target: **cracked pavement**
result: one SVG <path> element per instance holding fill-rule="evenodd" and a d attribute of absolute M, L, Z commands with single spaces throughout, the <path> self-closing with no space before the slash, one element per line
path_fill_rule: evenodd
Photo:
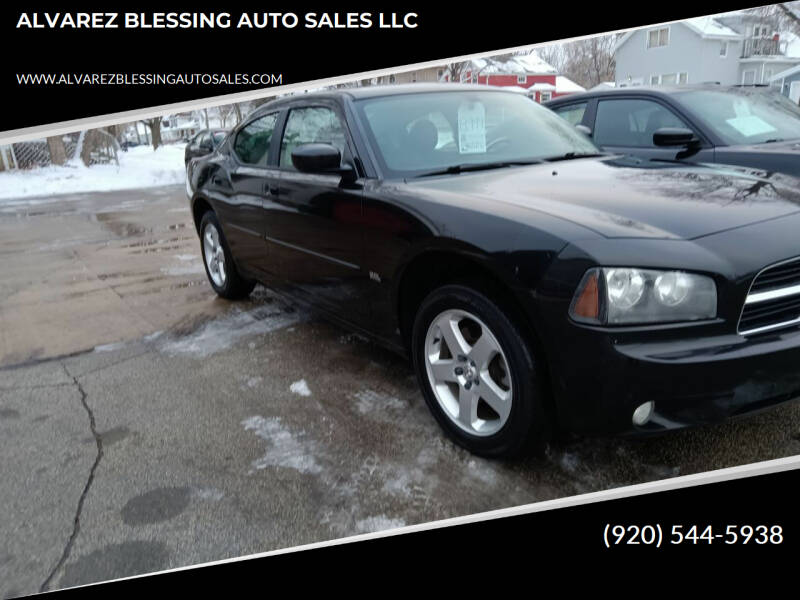
<path fill-rule="evenodd" d="M 136 191 L 78 195 L 0 209 L 0 256 L 5 264 L 0 289 L 0 533 L 0 597 L 8 597 L 247 554 L 800 453 L 800 408 L 796 402 L 744 420 L 648 439 L 569 439 L 551 443 L 544 454 L 517 461 L 488 461 L 469 455 L 446 440 L 428 413 L 409 365 L 399 358 L 280 299 L 259 286 L 250 300 L 234 304 L 217 300 L 206 283 L 181 186 Z"/>

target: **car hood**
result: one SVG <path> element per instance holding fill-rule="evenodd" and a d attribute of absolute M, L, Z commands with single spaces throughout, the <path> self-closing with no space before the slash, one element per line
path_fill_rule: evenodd
<path fill-rule="evenodd" d="M 453 197 L 476 204 L 474 208 L 501 215 L 505 207 L 524 207 L 573 222 L 606 237 L 644 237 L 690 239 L 800 212 L 800 179 L 776 173 L 755 172 L 742 168 L 675 165 L 614 157 L 580 159 L 411 180 L 408 184 L 419 193 L 452 202 Z"/>

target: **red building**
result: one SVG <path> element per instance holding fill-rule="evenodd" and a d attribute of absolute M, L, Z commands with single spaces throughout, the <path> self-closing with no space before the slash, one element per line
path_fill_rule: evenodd
<path fill-rule="evenodd" d="M 462 74 L 461 82 L 470 82 L 479 84 L 517 88 L 520 92 L 524 92 L 538 102 L 544 102 L 563 95 L 585 91 L 585 89 L 567 78 L 558 74 L 554 67 L 540 58 L 534 52 L 528 55 L 514 56 L 504 59 L 478 59 L 470 61 Z"/>

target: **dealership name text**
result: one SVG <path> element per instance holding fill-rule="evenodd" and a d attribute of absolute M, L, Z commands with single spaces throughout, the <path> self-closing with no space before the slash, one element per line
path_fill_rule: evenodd
<path fill-rule="evenodd" d="M 15 28 L 24 29 L 200 29 L 208 28 L 291 29 L 298 27 L 309 29 L 413 29 L 417 27 L 419 15 L 415 13 L 391 13 L 351 12 L 319 13 L 311 12 L 300 14 L 289 12 L 240 13 L 237 18 L 226 12 L 154 12 L 150 13 L 80 12 L 74 13 L 22 12 Z"/>

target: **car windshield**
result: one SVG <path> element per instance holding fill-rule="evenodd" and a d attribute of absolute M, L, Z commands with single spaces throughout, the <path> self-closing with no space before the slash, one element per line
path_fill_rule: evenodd
<path fill-rule="evenodd" d="M 742 88 L 723 91 L 707 90 L 693 90 L 675 94 L 685 106 L 704 120 L 715 133 L 728 145 L 756 144 L 800 138 L 800 108 L 784 96 L 774 91 L 752 88 Z"/>
<path fill-rule="evenodd" d="M 491 91 L 469 91 L 459 90 L 397 95 L 365 99 L 355 102 L 384 171 L 391 177 L 412 177 L 448 170 L 470 170 L 484 165 L 488 168 L 555 158 L 565 158 L 598 153 L 598 149 L 590 140 L 552 112 L 520 94 Z"/>

